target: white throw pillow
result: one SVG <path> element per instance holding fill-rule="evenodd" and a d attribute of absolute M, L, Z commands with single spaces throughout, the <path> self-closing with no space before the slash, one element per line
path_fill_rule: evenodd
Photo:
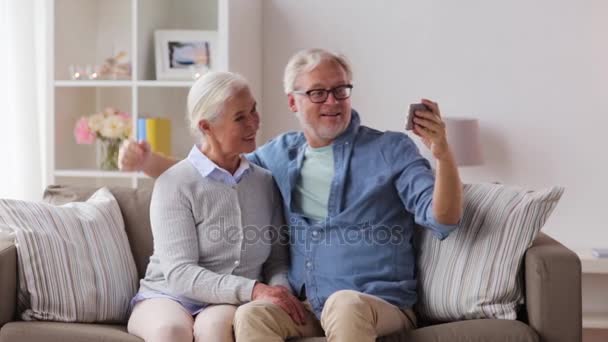
<path fill-rule="evenodd" d="M 1 226 L 0 224 L 0 242 L 6 241 L 10 243 L 13 242 L 14 242 L 14 234 L 9 226 Z"/>
<path fill-rule="evenodd" d="M 436 240 L 427 230 L 418 231 L 418 302 L 416 309 L 421 319 L 428 322 L 444 322 L 479 318 L 516 319 L 517 306 L 524 301 L 521 273 L 523 257 L 561 197 L 564 190 L 560 186 L 538 191 L 528 191 L 515 187 L 496 184 L 465 184 L 464 189 L 464 212 L 460 227 L 454 231 L 443 241 Z"/>
<path fill-rule="evenodd" d="M 85 202 L 76 202 L 58 206 L 43 203 L 4 199 L 0 201 L 0 230 L 10 230 L 14 235 L 17 246 L 19 282 L 18 297 L 18 306 L 22 320 L 45 320 L 69 322 L 126 322 L 129 302 L 137 290 L 137 272 L 126 234 L 123 220 L 118 203 L 107 188 L 101 188 Z"/>

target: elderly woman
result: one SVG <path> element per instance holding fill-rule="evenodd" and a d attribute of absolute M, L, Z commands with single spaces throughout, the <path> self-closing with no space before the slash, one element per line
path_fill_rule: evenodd
<path fill-rule="evenodd" d="M 237 306 L 253 300 L 266 300 L 278 304 L 298 323 L 302 323 L 304 314 L 302 305 L 291 293 L 286 275 L 288 259 L 286 248 L 277 238 L 283 222 L 281 200 L 269 172 L 248 162 L 241 154 L 253 151 L 256 146 L 255 138 L 259 125 L 259 115 L 247 82 L 241 76 L 227 72 L 213 72 L 205 75 L 194 84 L 188 95 L 189 124 L 193 132 L 202 135 L 201 142 L 193 147 L 187 158 L 170 168 L 156 180 L 151 202 L 150 212 L 154 246 L 154 251 L 138 293 L 132 300 L 133 309 L 128 325 L 129 332 L 148 341 L 233 341 L 232 322 Z M 146 153 L 150 152 L 145 144 L 132 144 L 132 148 L 139 148 Z"/>

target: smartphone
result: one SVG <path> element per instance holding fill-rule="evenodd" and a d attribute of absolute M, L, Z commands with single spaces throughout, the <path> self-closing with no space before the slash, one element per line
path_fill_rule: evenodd
<path fill-rule="evenodd" d="M 415 111 L 431 111 L 429 107 L 422 103 L 416 103 L 410 105 L 409 110 L 408 117 L 406 125 L 406 130 L 413 130 L 414 128 L 414 123 Z"/>

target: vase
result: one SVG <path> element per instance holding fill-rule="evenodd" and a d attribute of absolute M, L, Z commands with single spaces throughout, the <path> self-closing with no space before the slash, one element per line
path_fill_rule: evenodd
<path fill-rule="evenodd" d="M 110 171 L 114 170 L 118 170 L 118 154 L 120 146 L 121 140 L 119 139 L 98 139 L 99 150 L 98 161 L 98 165 L 100 169 Z"/>

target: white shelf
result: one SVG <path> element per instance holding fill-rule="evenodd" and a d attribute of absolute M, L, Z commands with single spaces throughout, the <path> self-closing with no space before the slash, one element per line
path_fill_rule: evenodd
<path fill-rule="evenodd" d="M 608 313 L 604 314 L 605 313 L 583 313 L 583 328 L 596 329 L 608 329 Z"/>
<path fill-rule="evenodd" d="M 131 87 L 133 83 L 129 80 L 99 80 L 95 81 L 85 80 L 58 80 L 54 82 L 56 87 Z"/>
<path fill-rule="evenodd" d="M 608 274 L 608 258 L 598 258 L 593 256 L 590 250 L 578 250 L 576 252 L 580 259 L 582 268 L 582 273 L 593 274 Z"/>
<path fill-rule="evenodd" d="M 137 81 L 133 82 L 129 80 L 99 80 L 95 81 L 87 80 L 58 80 L 54 82 L 56 87 L 130 87 L 134 84 L 140 87 L 176 87 L 178 88 L 183 87 L 188 88 L 193 85 L 194 81 L 168 81 L 146 80 Z"/>
<path fill-rule="evenodd" d="M 138 172 L 107 171 L 98 170 L 90 169 L 92 170 L 78 169 L 64 169 L 62 170 L 56 170 L 54 173 L 55 177 L 71 177 L 110 178 L 131 178 L 135 177 L 140 178 L 149 178 L 145 174 Z"/>
<path fill-rule="evenodd" d="M 184 87 L 188 88 L 192 86 L 194 82 L 195 81 L 166 81 L 148 80 L 144 80 L 142 81 L 138 81 L 137 80 L 136 85 L 142 87 Z"/>

